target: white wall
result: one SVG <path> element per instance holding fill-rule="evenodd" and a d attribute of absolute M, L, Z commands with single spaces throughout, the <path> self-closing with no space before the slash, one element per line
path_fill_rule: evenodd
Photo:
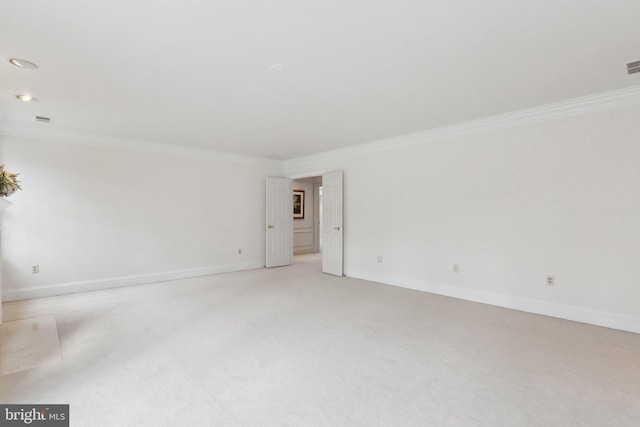
<path fill-rule="evenodd" d="M 420 143 L 370 152 L 345 151 L 287 162 L 286 172 L 293 176 L 309 171 L 343 168 L 345 179 L 345 270 L 347 275 L 540 313 L 640 332 L 640 289 L 637 262 L 640 251 L 640 106 L 448 138 L 432 138 Z M 545 277 L 548 273 L 555 276 L 555 287 L 545 286 Z M 452 273 L 452 264 L 460 265 L 460 273 Z M 376 255 L 383 255 L 383 263 L 376 263 Z"/>
<path fill-rule="evenodd" d="M 351 276 L 576 320 L 640 332 L 640 287 L 635 266 L 640 248 L 640 143 L 640 106 L 455 136 L 442 132 L 392 148 L 352 149 L 284 162 L 284 172 L 290 176 L 317 175 L 332 169 L 345 170 L 345 272 Z M 4 213 L 2 243 L 5 256 L 3 276 L 6 300 L 261 266 L 264 261 L 264 176 L 282 172 L 275 166 L 238 163 L 217 159 L 94 147 L 1 136 L 0 159 L 11 171 L 20 172 L 24 190 L 10 197 L 14 205 Z M 556 285 L 550 288 L 543 283 L 547 274 L 555 275 Z M 40 274 L 30 274 L 33 264 L 40 264 Z M 452 273 L 452 264 L 460 265 L 460 273 Z M 383 255 L 383 263 L 376 263 L 377 255 Z"/>
<path fill-rule="evenodd" d="M 0 136 L 0 159 L 11 171 L 19 172 L 23 189 L 9 198 L 14 205 L 4 213 L 2 243 L 4 251 L 3 292 L 6 300 L 137 283 L 225 271 L 260 267 L 264 265 L 264 177 L 274 172 L 273 166 L 231 162 L 205 156 L 173 155 Z M 40 265 L 40 274 L 31 274 L 32 265 Z"/>

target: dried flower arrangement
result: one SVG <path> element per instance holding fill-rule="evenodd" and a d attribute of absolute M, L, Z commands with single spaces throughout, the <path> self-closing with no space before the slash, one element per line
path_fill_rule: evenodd
<path fill-rule="evenodd" d="M 14 174 L 10 172 L 4 170 L 4 165 L 0 165 L 0 197 L 5 197 L 10 195 L 14 193 L 21 188 L 17 179 L 18 174 Z"/>

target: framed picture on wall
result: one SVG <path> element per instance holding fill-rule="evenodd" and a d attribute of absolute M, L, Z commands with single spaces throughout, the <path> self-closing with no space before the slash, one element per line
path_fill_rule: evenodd
<path fill-rule="evenodd" d="M 304 213 L 305 191 L 303 190 L 293 190 L 293 219 L 304 219 Z"/>

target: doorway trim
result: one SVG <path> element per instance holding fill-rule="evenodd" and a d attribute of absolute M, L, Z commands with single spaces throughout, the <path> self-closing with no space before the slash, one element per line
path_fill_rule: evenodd
<path fill-rule="evenodd" d="M 340 204 L 341 216 L 340 225 L 335 229 L 340 231 L 340 254 L 341 260 L 340 275 L 335 268 L 336 272 L 326 271 L 327 273 L 344 276 L 345 265 L 344 260 L 345 260 L 344 235 L 344 206 L 343 197 L 344 189 L 343 178 L 344 170 L 341 168 L 327 168 L 323 169 L 310 172 L 301 172 L 289 174 L 285 174 L 285 177 L 292 180 L 299 179 L 309 178 L 317 176 L 323 176 L 323 188 L 325 184 L 324 176 L 331 172 L 335 172 L 339 170 L 341 173 L 340 183 L 341 187 L 340 193 L 341 200 Z M 332 263 L 328 263 L 328 258 L 325 258 L 330 254 L 323 250 L 323 271 L 325 271 L 325 266 L 336 266 L 335 261 Z M 325 200 L 323 196 L 323 203 Z"/>
<path fill-rule="evenodd" d="M 323 183 L 313 183 L 313 192 L 314 208 L 313 217 L 314 225 L 313 229 L 314 237 L 314 253 L 320 253 L 321 251 L 320 238 L 322 230 L 321 218 L 320 215 L 321 209 L 320 202 L 321 204 L 320 189 Z"/>
<path fill-rule="evenodd" d="M 333 169 L 323 169 L 310 172 L 306 172 L 291 174 L 285 174 L 284 176 L 292 180 L 311 178 L 318 177 L 318 176 L 322 177 L 325 173 L 329 172 Z M 320 226 L 314 226 L 314 249 L 316 252 L 320 252 L 320 236 L 319 232 Z M 317 195 L 316 184 L 314 184 L 314 221 L 319 221 L 319 200 L 316 199 Z"/>

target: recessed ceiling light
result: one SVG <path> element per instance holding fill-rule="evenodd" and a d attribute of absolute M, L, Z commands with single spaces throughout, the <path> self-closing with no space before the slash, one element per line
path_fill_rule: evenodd
<path fill-rule="evenodd" d="M 284 70 L 285 68 L 285 66 L 281 64 L 274 64 L 270 66 L 269 69 L 274 72 L 280 72 Z"/>
<path fill-rule="evenodd" d="M 18 67 L 28 69 L 37 69 L 38 67 L 37 65 L 31 62 L 22 59 L 12 58 L 8 60 L 10 61 L 9 62 Z"/>
<path fill-rule="evenodd" d="M 16 95 L 16 98 L 21 101 L 26 102 L 33 102 L 38 101 L 38 99 L 29 95 Z"/>

